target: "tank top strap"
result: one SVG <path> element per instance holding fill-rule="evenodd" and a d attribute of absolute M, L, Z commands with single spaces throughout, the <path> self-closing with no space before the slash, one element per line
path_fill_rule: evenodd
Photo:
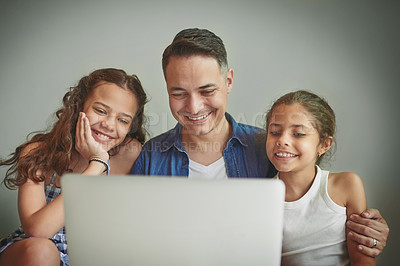
<path fill-rule="evenodd" d="M 54 170 L 52 177 L 51 182 L 50 180 L 50 185 L 54 185 L 55 179 L 56 181 L 57 174 Z"/>
<path fill-rule="evenodd" d="M 327 186 L 329 171 L 327 171 L 321 170 L 319 166 L 317 164 L 317 171 L 320 172 L 320 192 L 325 194 L 326 193 L 327 195 Z"/>

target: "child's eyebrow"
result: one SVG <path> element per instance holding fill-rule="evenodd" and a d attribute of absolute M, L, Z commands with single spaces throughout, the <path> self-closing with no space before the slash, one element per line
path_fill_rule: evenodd
<path fill-rule="evenodd" d="M 295 125 L 290 125 L 290 128 L 296 128 L 305 129 L 309 129 L 311 128 L 307 126 L 302 124 L 293 124 Z M 276 123 L 270 123 L 268 127 L 282 127 L 282 124 Z"/>
<path fill-rule="evenodd" d="M 297 124 L 290 126 L 293 128 L 307 129 L 310 129 L 310 127 L 302 124 Z"/>
<path fill-rule="evenodd" d="M 268 127 L 274 126 L 277 127 L 282 127 L 282 125 L 278 123 L 270 123 Z"/>
<path fill-rule="evenodd" d="M 110 106 L 107 105 L 101 102 L 94 102 L 97 104 L 101 105 L 106 109 L 111 109 Z"/>
<path fill-rule="evenodd" d="M 111 108 L 111 107 L 101 102 L 95 102 L 95 103 L 100 105 L 104 107 L 105 109 L 110 110 Z M 120 115 L 127 117 L 131 119 L 132 119 L 134 118 L 130 115 L 126 113 L 123 112 L 119 114 L 122 114 Z"/>

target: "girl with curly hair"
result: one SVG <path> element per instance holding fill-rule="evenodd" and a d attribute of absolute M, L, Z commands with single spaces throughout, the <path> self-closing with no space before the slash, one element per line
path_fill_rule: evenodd
<path fill-rule="evenodd" d="M 147 97 L 137 76 L 133 75 L 128 75 L 122 70 L 109 68 L 96 70 L 89 75 L 82 78 L 76 87 L 72 87 L 63 98 L 63 107 L 56 112 L 57 121 L 49 132 L 36 134 L 29 140 L 18 147 L 9 159 L 0 161 L 0 166 L 9 166 L 4 181 L 5 186 L 11 189 L 18 188 L 18 210 L 21 223 L 21 227 L 0 242 L 0 265 L 68 265 L 67 245 L 64 224 L 64 218 L 63 199 L 60 184 L 61 176 L 65 173 L 79 173 L 87 175 L 114 174 L 127 174 L 139 154 L 146 135 L 143 127 L 144 113 L 144 106 L 147 101 Z"/>

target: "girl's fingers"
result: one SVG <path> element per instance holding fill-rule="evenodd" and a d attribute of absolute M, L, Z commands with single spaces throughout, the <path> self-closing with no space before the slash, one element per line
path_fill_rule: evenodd
<path fill-rule="evenodd" d="M 86 117 L 84 113 L 82 111 L 80 119 L 80 133 L 82 140 L 85 140 L 85 121 Z"/>
<path fill-rule="evenodd" d="M 79 115 L 76 128 L 76 133 L 75 148 L 84 158 L 89 159 L 93 157 L 108 158 L 107 150 L 105 152 L 100 144 L 96 142 L 92 135 L 92 132 L 89 119 L 86 116 L 82 111 Z"/>
<path fill-rule="evenodd" d="M 84 117 L 83 122 L 84 120 L 84 135 L 86 140 L 88 140 L 92 138 L 90 123 L 87 117 Z"/>
<path fill-rule="evenodd" d="M 85 116 L 85 114 L 81 112 L 79 115 L 76 127 L 76 133 L 75 146 L 78 151 L 83 147 L 81 147 L 85 141 L 84 140 L 84 123 L 83 119 Z"/>

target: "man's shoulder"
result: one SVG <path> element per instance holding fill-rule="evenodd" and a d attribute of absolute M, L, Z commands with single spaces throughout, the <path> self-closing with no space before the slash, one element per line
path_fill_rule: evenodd
<path fill-rule="evenodd" d="M 254 134 L 264 134 L 265 132 L 265 130 L 259 127 L 251 125 L 241 123 L 237 123 L 238 128 L 239 128 L 246 132 L 247 133 Z"/>
<path fill-rule="evenodd" d="M 237 126 L 234 131 L 234 135 L 239 138 L 242 139 L 246 139 L 247 142 L 263 143 L 265 141 L 266 137 L 266 132 L 264 129 L 254 126 L 246 124 L 238 123 L 237 122 Z"/>
<path fill-rule="evenodd" d="M 176 128 L 173 128 L 152 138 L 145 143 L 143 147 L 144 150 L 151 151 L 168 149 L 170 147 L 176 142 L 178 136 L 179 136 L 176 132 Z"/>
<path fill-rule="evenodd" d="M 228 121 L 233 127 L 233 129 L 234 133 L 237 132 L 240 134 L 251 135 L 264 134 L 265 132 L 265 130 L 259 127 L 247 124 L 245 124 L 238 122 L 228 113 L 226 113 L 226 117 Z"/>

